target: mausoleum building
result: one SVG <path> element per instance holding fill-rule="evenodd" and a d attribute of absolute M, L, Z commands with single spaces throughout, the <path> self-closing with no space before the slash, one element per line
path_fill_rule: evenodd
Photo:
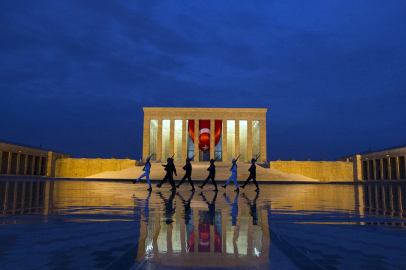
<path fill-rule="evenodd" d="M 187 158 L 191 158 L 195 155 L 193 161 L 207 161 L 217 158 L 217 161 L 230 161 L 240 155 L 239 161 L 244 162 L 248 162 L 253 158 L 259 157 L 258 162 L 267 162 L 266 135 L 266 115 L 267 109 L 243 108 L 180 108 L 158 107 L 144 107 L 143 150 L 142 156 L 144 161 L 150 155 L 152 160 L 160 161 L 164 161 L 169 157 L 174 156 L 174 161 L 183 161 Z"/>

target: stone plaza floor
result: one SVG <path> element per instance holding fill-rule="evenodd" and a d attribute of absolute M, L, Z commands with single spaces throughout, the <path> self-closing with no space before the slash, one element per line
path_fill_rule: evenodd
<path fill-rule="evenodd" d="M 278 184 L 260 184 L 260 192 L 254 192 L 255 186 L 251 183 L 237 194 L 233 184 L 214 193 L 211 183 L 191 193 L 187 180 L 177 192 L 171 192 L 168 184 L 159 189 L 154 186 L 151 193 L 146 190 L 148 186 L 144 180 L 134 185 L 129 181 L 82 181 L 29 178 L 12 178 L 0 177 L 0 269 L 262 269 L 406 269 L 406 232 L 405 227 L 406 183 L 332 184 L 296 183 Z"/>

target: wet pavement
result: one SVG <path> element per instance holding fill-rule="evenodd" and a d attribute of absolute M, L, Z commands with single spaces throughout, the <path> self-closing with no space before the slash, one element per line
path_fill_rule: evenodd
<path fill-rule="evenodd" d="M 216 193 L 210 185 L 193 193 L 189 191 L 190 187 L 187 182 L 176 192 L 169 191 L 169 185 L 148 193 L 146 184 L 133 184 L 129 182 L 47 180 L 43 181 L 23 179 L 18 180 L 3 178 L 0 182 L 0 269 L 204 269 L 391 269 L 406 269 L 406 233 L 405 229 L 406 187 L 405 183 L 338 184 L 260 184 L 260 193 L 254 192 L 254 185 L 246 187 L 237 194 L 232 185 Z"/>

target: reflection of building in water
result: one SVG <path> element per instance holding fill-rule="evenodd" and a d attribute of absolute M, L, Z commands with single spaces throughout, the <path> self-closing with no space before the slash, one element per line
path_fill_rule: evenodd
<path fill-rule="evenodd" d="M 150 217 L 147 222 L 141 222 L 141 234 L 139 242 L 138 259 L 147 258 L 153 261 L 159 261 L 168 265 L 176 266 L 181 262 L 183 267 L 194 266 L 203 258 L 211 258 L 201 263 L 206 267 L 240 266 L 242 260 L 245 265 L 267 263 L 269 254 L 269 234 L 267 210 L 257 210 L 257 218 L 255 222 L 250 214 L 250 208 L 244 205 L 240 206 L 235 227 L 229 215 L 229 209 L 217 209 L 213 212 L 207 209 L 206 205 L 200 201 L 194 203 L 190 209 L 186 208 L 182 211 L 176 211 L 173 224 L 167 224 L 167 219 L 162 211 L 156 211 L 152 217 L 150 210 Z M 210 257 L 201 257 L 198 253 L 210 254 Z M 141 220 L 146 219 L 142 216 Z"/>
<path fill-rule="evenodd" d="M 406 187 L 402 185 L 368 185 L 363 187 L 364 189 L 364 204 L 365 214 L 378 215 L 383 215 L 390 216 L 394 218 L 404 218 L 403 209 L 406 209 Z M 405 223 L 393 222 L 374 222 L 365 224 L 374 224 L 403 226 Z"/>

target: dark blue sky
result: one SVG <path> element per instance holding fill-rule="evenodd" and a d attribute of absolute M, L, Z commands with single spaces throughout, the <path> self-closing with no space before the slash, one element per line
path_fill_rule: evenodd
<path fill-rule="evenodd" d="M 292 0 L 256 1 L 88 1 L 12 1 L 0 2 L 0 139 L 14 141 L 49 148 L 79 157 L 141 157 L 143 112 L 141 107 L 239 107 L 268 108 L 267 121 L 268 159 L 333 159 L 358 152 L 405 144 L 406 124 L 406 0 L 382 1 L 369 0 L 313 1 Z"/>

